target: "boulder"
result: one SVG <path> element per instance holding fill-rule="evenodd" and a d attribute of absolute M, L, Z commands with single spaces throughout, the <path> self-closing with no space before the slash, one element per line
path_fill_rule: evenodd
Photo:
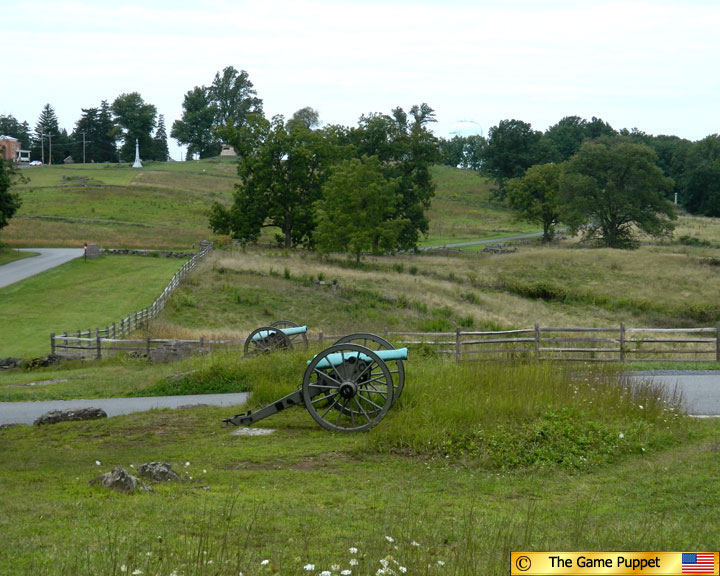
<path fill-rule="evenodd" d="M 117 467 L 110 472 L 100 475 L 89 482 L 90 485 L 99 484 L 106 488 L 122 492 L 133 492 L 137 490 L 151 492 L 153 491 L 151 487 L 142 482 L 137 478 L 128 473 L 124 468 Z"/>
<path fill-rule="evenodd" d="M 139 477 L 158 482 L 178 481 L 182 479 L 172 468 L 170 464 L 159 462 L 149 462 L 141 465 L 138 470 Z"/>
<path fill-rule="evenodd" d="M 38 426 L 49 424 L 55 424 L 59 422 L 72 421 L 93 420 L 107 418 L 107 413 L 99 408 L 90 407 L 64 410 L 52 410 L 38 417 L 33 423 Z"/>

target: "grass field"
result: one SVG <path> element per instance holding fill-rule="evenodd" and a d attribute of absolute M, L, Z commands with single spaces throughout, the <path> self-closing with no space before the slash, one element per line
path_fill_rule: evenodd
<path fill-rule="evenodd" d="M 301 407 L 287 411 L 257 425 L 278 430 L 268 437 L 234 436 L 220 422 L 234 410 L 202 407 L 187 411 L 157 411 L 93 422 L 71 423 L 42 428 L 16 427 L 0 431 L 4 496 L 0 509 L 0 524 L 6 544 L 0 551 L 0 574 L 163 574 L 314 574 L 352 570 L 352 574 L 375 574 L 383 561 L 410 574 L 507 574 L 510 550 L 664 550 L 711 549 L 716 542 L 714 510 L 720 503 L 717 491 L 708 490 L 716 471 L 717 422 L 684 418 L 650 391 L 639 395 L 616 383 L 612 372 L 548 365 L 495 365 L 478 372 L 473 365 L 456 365 L 418 356 L 408 362 L 406 391 L 385 420 L 369 434 L 331 434 L 319 428 Z M 307 356 L 296 353 L 252 360 L 225 357 L 221 367 L 255 392 L 257 402 L 266 402 L 294 389 Z M 154 493 L 118 494 L 87 483 L 99 474 L 120 465 L 133 472 L 147 461 L 169 461 L 184 481 L 153 484 Z M 197 370 L 196 385 L 215 374 L 219 364 L 211 358 L 196 358 L 176 368 Z M 110 363 L 108 376 L 120 366 Z"/>
<path fill-rule="evenodd" d="M 37 253 L 29 252 L 23 252 L 0 246 L 0 266 L 18 260 L 25 258 L 31 257 L 37 255 Z"/>
<path fill-rule="evenodd" d="M 252 406 L 227 409 L 158 410 L 96 421 L 1 429 L 0 575 L 186 575 L 350 574 L 507 575 L 512 550 L 713 550 L 717 544 L 717 456 L 720 445 L 720 427 L 715 419 L 697 420 L 678 414 L 676 399 L 629 386 L 616 368 L 573 364 L 451 363 L 423 350 L 411 350 L 404 395 L 380 425 L 366 434 L 344 435 L 324 432 L 300 406 L 256 425 L 277 430 L 269 436 L 233 436 L 220 420 L 293 391 L 300 382 L 312 350 L 245 360 L 234 350 L 163 365 L 125 357 L 87 363 L 73 362 L 45 369 L 0 371 L 0 401 L 253 391 Z M 260 248 L 216 250 L 188 277 L 150 328 L 151 335 L 173 337 L 243 337 L 256 327 L 284 318 L 330 333 L 529 327 L 534 323 L 574 326 L 714 326 L 720 319 L 716 289 L 720 276 L 720 221 L 682 216 L 673 240 L 645 243 L 633 252 L 588 249 L 570 238 L 549 247 L 522 243 L 516 252 L 493 254 L 476 250 L 366 257 L 359 267 L 342 256 L 322 258 L 308 252 Z M 213 198 L 228 202 L 235 178 L 232 162 L 150 164 L 141 174 L 125 166 L 41 167 L 21 191 L 26 204 L 0 239 L 12 245 L 76 245 L 95 240 L 102 245 L 185 248 L 207 234 L 204 208 Z M 181 263 L 173 259 L 105 256 L 97 261 L 78 261 L 0 291 L 0 356 L 48 353 L 50 331 L 96 328 L 153 302 Z M 433 206 L 429 246 L 534 231 L 490 202 L 488 183 L 474 174 L 437 166 L 438 194 Z M 88 484 L 98 475 L 120 465 L 132 473 L 151 460 L 172 463 L 182 482 L 153 484 L 153 493 L 119 494 Z"/>
<path fill-rule="evenodd" d="M 173 274 L 182 266 L 182 261 L 177 259 L 133 256 L 103 256 L 97 259 L 76 259 L 62 266 L 0 289 L 0 315 L 3 319 L 0 335 L 0 357 L 15 356 L 26 358 L 50 353 L 49 334 L 55 332 L 95 329 L 117 321 L 135 311 L 152 304 L 168 283 Z"/>

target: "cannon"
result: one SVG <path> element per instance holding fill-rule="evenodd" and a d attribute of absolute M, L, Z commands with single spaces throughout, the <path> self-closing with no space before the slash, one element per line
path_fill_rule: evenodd
<path fill-rule="evenodd" d="M 402 392 L 404 381 L 403 361 L 408 359 L 407 348 L 396 349 L 382 338 L 369 334 L 354 334 L 343 338 L 308 361 L 302 382 L 295 391 L 255 411 L 250 411 L 227 418 L 222 422 L 247 426 L 293 406 L 303 405 L 319 425 L 331 431 L 352 432 L 368 430 L 380 422 Z M 359 344 L 362 340 L 374 348 Z"/>
<path fill-rule="evenodd" d="M 244 353 L 247 355 L 253 355 L 272 352 L 278 350 L 285 350 L 292 349 L 296 346 L 303 346 L 305 350 L 308 347 L 307 326 L 299 326 L 293 322 L 284 320 L 276 322 L 269 326 L 266 326 L 255 329 L 246 339 L 244 345 Z"/>

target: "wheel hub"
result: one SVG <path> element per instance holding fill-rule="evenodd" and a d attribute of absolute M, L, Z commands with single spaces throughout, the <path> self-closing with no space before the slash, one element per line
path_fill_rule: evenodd
<path fill-rule="evenodd" d="M 357 388 L 354 382 L 348 381 L 344 381 L 339 388 L 339 392 L 342 397 L 346 399 L 350 399 L 354 397 L 357 392 Z"/>

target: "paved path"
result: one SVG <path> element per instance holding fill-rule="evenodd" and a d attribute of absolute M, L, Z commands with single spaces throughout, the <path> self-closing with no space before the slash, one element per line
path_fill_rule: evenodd
<path fill-rule="evenodd" d="M 83 255 L 83 248 L 32 248 L 30 249 L 20 249 L 23 251 L 40 253 L 39 256 L 32 257 L 19 260 L 0 266 L 0 288 L 4 287 L 70 261 Z"/>
<path fill-rule="evenodd" d="M 490 239 L 470 241 L 448 244 L 429 246 L 420 248 L 421 251 L 427 251 L 443 249 L 448 249 L 465 247 L 475 245 L 493 244 L 507 242 L 531 239 L 542 237 L 543 233 L 530 233 L 527 234 Z"/>
<path fill-rule="evenodd" d="M 670 396 L 679 395 L 682 402 L 683 411 L 693 416 L 704 417 L 715 417 L 720 416 L 720 371 L 649 371 L 630 375 L 635 382 L 650 383 L 661 387 Z"/>
<path fill-rule="evenodd" d="M 40 416 L 51 410 L 62 410 L 93 407 L 103 409 L 109 417 L 162 408 L 175 408 L 193 405 L 234 406 L 246 403 L 249 398 L 250 393 L 236 393 L 232 394 L 216 394 L 154 397 L 64 400 L 21 402 L 0 402 L 0 426 L 6 424 L 32 424 Z"/>

